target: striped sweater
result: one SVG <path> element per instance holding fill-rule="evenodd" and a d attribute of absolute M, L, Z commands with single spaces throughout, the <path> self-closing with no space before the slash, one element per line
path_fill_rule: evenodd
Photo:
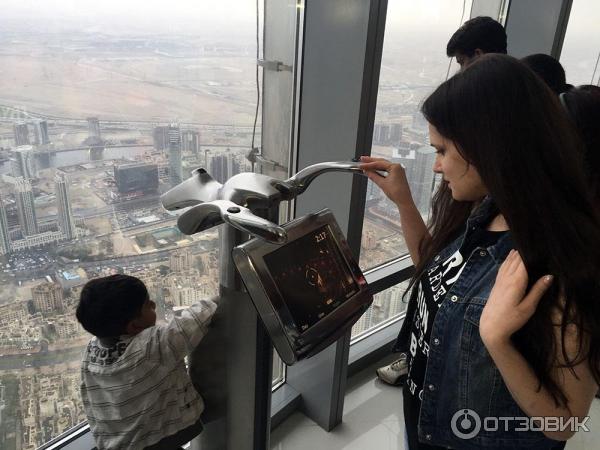
<path fill-rule="evenodd" d="M 109 344 L 94 337 L 89 342 L 83 356 L 81 372 L 81 395 L 90 428 L 99 449 L 123 449 L 138 450 L 153 444 L 197 422 L 204 408 L 203 400 L 194 388 L 185 366 L 184 357 L 193 350 L 207 332 L 207 327 L 217 307 L 213 301 L 201 301 L 185 310 L 168 324 L 150 327 L 133 336 L 123 335 Z"/>

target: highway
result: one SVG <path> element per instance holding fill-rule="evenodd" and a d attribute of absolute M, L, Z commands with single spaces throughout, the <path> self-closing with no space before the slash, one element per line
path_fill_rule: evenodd
<path fill-rule="evenodd" d="M 58 364 L 75 361 L 80 361 L 83 349 L 79 347 L 55 350 L 51 352 L 46 352 L 42 351 L 37 353 L 9 355 L 2 355 L 0 358 L 0 371 L 5 370 L 22 370 L 25 368 L 39 368 L 45 366 Z"/>

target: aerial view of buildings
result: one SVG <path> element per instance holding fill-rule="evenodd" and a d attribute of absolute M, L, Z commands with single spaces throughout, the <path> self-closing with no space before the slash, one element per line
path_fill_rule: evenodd
<path fill-rule="evenodd" d="M 142 278 L 156 304 L 159 320 L 166 320 L 198 300 L 218 293 L 218 233 L 215 229 L 192 236 L 183 235 L 176 227 L 176 217 L 162 208 L 159 196 L 188 177 L 192 169 L 203 166 L 219 183 L 252 167 L 248 161 L 255 109 L 255 59 L 252 41 L 169 35 L 115 35 L 94 30 L 48 34 L 16 29 L 0 32 L 0 304 L 0 449 L 34 449 L 85 420 L 79 393 L 79 360 L 89 336 L 75 320 L 74 313 L 82 286 L 91 278 L 123 272 Z M 426 217 L 434 178 L 431 169 L 433 155 L 427 144 L 427 126 L 418 111 L 420 99 L 444 76 L 447 62 L 437 43 L 420 55 L 413 55 L 405 45 L 387 46 L 389 70 L 383 68 L 372 153 L 404 164 L 418 208 Z M 369 183 L 360 264 L 364 270 L 406 253 L 397 211 L 377 187 Z M 400 285 L 381 293 L 353 330 L 355 337 L 403 311 L 405 304 L 402 298 L 406 286 Z M 255 137 L 260 144 L 260 119 Z"/>

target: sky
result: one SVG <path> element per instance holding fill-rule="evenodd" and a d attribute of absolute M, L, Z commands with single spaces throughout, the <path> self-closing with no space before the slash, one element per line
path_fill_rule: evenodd
<path fill-rule="evenodd" d="M 176 27 L 185 33 L 197 30 L 199 26 L 212 28 L 251 29 L 255 26 L 256 0 L 0 0 L 3 21 L 38 26 L 42 23 L 48 30 L 68 23 L 85 29 L 91 26 L 102 27 L 109 31 L 118 31 L 129 29 L 133 31 L 153 30 Z M 434 27 L 440 24 L 458 23 L 464 0 L 389 0 L 388 13 L 388 24 L 404 28 L 421 27 L 426 23 Z M 295 0 L 270 0 L 274 1 L 287 1 L 292 8 L 295 4 Z M 466 0 L 468 7 L 472 0 Z"/>
<path fill-rule="evenodd" d="M 47 31 L 59 31 L 65 27 L 97 31 L 103 30 L 109 33 L 124 32 L 167 32 L 178 31 L 184 34 L 194 33 L 199 30 L 214 31 L 224 27 L 235 30 L 251 31 L 255 26 L 256 0 L 0 0 L 3 23 L 21 24 Z"/>
<path fill-rule="evenodd" d="M 0 0 L 0 29 L 12 31 L 19 29 L 23 31 L 35 30 L 54 32 L 80 30 L 118 34 L 134 34 L 138 33 L 219 35 L 234 34 L 252 36 L 255 30 L 256 0 Z M 422 32 L 425 26 L 430 34 L 439 29 L 453 29 L 459 26 L 462 11 L 465 4 L 465 19 L 469 17 L 472 0 L 388 0 L 388 9 L 386 29 Z M 581 37 L 595 41 L 600 29 L 600 0 L 574 0 L 567 36 Z M 294 8 L 296 0 L 267 0 L 288 3 L 290 8 Z M 261 5 L 266 0 L 258 0 Z"/>

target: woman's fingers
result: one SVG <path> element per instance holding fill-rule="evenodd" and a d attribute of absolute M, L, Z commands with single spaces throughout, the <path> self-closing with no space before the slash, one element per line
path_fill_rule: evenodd
<path fill-rule="evenodd" d="M 511 250 L 501 265 L 499 270 L 498 272 L 498 276 L 503 276 L 511 272 L 511 266 L 514 259 L 515 250 Z"/>
<path fill-rule="evenodd" d="M 518 251 L 514 249 L 509 252 L 509 253 L 502 266 L 503 270 L 508 274 L 513 274 L 522 266 L 523 270 L 525 267 Z"/>
<path fill-rule="evenodd" d="M 536 282 L 531 288 L 527 295 L 524 297 L 519 306 L 523 308 L 527 309 L 531 311 L 535 311 L 542 297 L 547 290 L 551 285 L 553 281 L 553 275 L 545 275 L 536 281 Z"/>
<path fill-rule="evenodd" d="M 391 201 L 397 204 L 404 203 L 412 200 L 410 190 L 404 169 L 400 164 L 393 163 L 385 159 L 379 158 L 361 157 L 362 162 L 359 166 L 367 177 L 379 187 Z M 387 172 L 387 175 L 381 175 L 381 171 Z"/>
<path fill-rule="evenodd" d="M 382 189 L 383 189 L 382 182 L 385 182 L 386 178 L 373 171 L 366 171 L 365 174 L 370 180 Z"/>
<path fill-rule="evenodd" d="M 378 161 L 369 162 L 360 164 L 359 167 L 360 168 L 364 170 L 384 170 L 389 172 L 393 164 L 388 161 L 384 160 L 376 160 Z"/>
<path fill-rule="evenodd" d="M 361 156 L 360 159 L 361 162 L 365 162 L 382 161 L 387 161 L 383 158 L 374 157 L 368 156 Z"/>

